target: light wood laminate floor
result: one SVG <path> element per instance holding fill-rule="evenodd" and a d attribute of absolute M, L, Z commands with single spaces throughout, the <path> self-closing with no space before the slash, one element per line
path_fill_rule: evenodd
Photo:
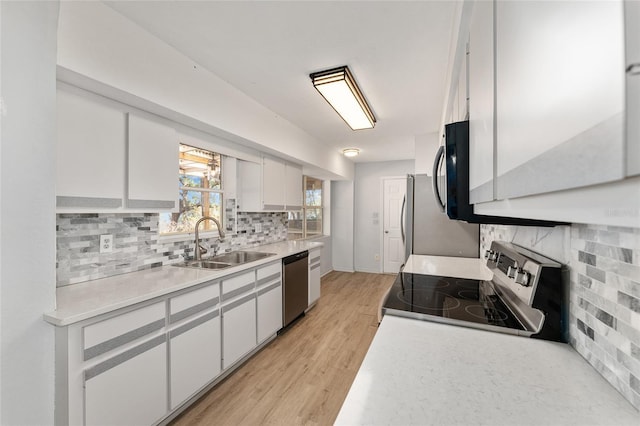
<path fill-rule="evenodd" d="M 395 276 L 363 273 L 331 272 L 322 278 L 320 299 L 316 306 L 291 328 L 276 339 L 203 397 L 174 421 L 172 425 L 332 425 L 335 419 L 377 330 L 380 302 L 392 284 Z"/>

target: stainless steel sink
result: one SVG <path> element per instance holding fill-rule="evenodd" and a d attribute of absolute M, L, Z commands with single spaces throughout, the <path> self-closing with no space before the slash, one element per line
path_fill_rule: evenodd
<path fill-rule="evenodd" d="M 208 260 L 202 260 L 198 261 L 193 260 L 187 261 L 181 263 L 175 264 L 175 266 L 184 267 L 203 269 L 224 269 L 233 266 L 229 263 L 226 263 Z"/>
<path fill-rule="evenodd" d="M 247 251 L 236 251 L 219 255 L 203 260 L 191 260 L 180 263 L 174 264 L 174 266 L 183 267 L 203 269 L 222 269 L 258 260 L 275 255 L 275 253 L 270 253 Z"/>
<path fill-rule="evenodd" d="M 236 251 L 215 256 L 211 258 L 212 261 L 228 263 L 235 264 L 241 264 L 258 260 L 271 256 L 275 256 L 275 253 L 270 253 L 247 251 Z"/>

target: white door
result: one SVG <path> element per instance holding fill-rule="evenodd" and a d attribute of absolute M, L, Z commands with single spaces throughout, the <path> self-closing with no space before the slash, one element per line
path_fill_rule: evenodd
<path fill-rule="evenodd" d="M 401 233 L 402 206 L 406 191 L 406 178 L 385 178 L 383 181 L 383 273 L 397 273 L 404 262 L 404 245 Z"/>

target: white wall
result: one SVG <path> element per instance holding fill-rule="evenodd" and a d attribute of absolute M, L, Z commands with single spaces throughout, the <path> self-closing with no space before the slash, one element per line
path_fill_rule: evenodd
<path fill-rule="evenodd" d="M 0 307 L 0 425 L 52 425 L 54 417 L 54 328 L 42 319 L 42 313 L 55 309 L 55 189 L 56 81 L 56 31 L 59 5 L 57 1 L 29 2 L 4 2 L 0 3 L 0 29 L 1 43 L 0 93 L 2 101 L 2 113 L 0 119 Z"/>
<path fill-rule="evenodd" d="M 337 271 L 354 272 L 354 232 L 353 228 L 354 222 L 354 185 L 353 181 L 332 181 L 331 186 L 331 225 L 332 247 L 332 261 L 333 269 Z"/>
<path fill-rule="evenodd" d="M 382 229 L 382 198 L 381 177 L 402 177 L 414 172 L 414 160 L 409 160 L 399 161 L 364 163 L 357 163 L 355 173 L 355 224 L 354 228 L 355 238 L 355 267 L 357 271 L 377 273 L 382 271 L 381 267 L 382 257 L 381 237 Z M 380 260 L 375 260 L 376 255 L 380 255 Z"/>
<path fill-rule="evenodd" d="M 431 133 L 415 135 L 415 174 L 426 174 L 430 176 L 432 175 L 432 169 L 435 156 L 440 144 L 441 135 L 436 132 Z"/>
<path fill-rule="evenodd" d="M 308 134 L 252 99 L 118 13 L 100 2 L 62 2 L 60 10 L 58 65 L 74 72 L 64 74 L 68 79 L 76 73 L 85 78 L 74 77 L 73 83 L 92 87 L 87 88 L 140 108 L 221 136 L 229 137 L 233 140 L 290 160 L 299 160 L 307 165 L 325 170 L 337 178 L 351 179 L 353 175 L 353 164 L 338 153 L 330 150 Z"/>

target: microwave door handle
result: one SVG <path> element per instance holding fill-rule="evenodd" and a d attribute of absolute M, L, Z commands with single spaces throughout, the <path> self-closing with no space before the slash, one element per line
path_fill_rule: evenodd
<path fill-rule="evenodd" d="M 444 157 L 444 145 L 441 145 L 437 151 L 433 166 L 432 175 L 432 186 L 433 190 L 436 200 L 437 205 L 441 212 L 445 212 L 445 205 L 441 198 L 438 183 L 438 173 L 440 166 L 441 162 Z"/>
<path fill-rule="evenodd" d="M 406 206 L 406 194 L 403 198 L 403 200 L 401 210 L 400 224 L 401 226 L 401 232 L 402 242 L 404 246 L 405 240 L 404 219 L 404 218 Z"/>

